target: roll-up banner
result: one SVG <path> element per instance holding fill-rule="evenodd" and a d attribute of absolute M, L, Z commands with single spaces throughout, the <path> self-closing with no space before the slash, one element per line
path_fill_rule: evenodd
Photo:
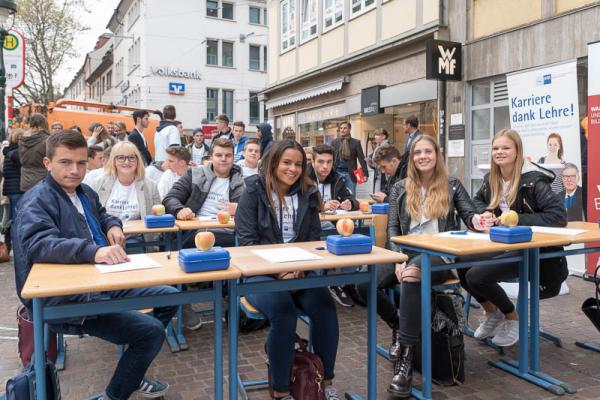
<path fill-rule="evenodd" d="M 588 45 L 588 128 L 588 164 L 587 195 L 588 221 L 593 222 L 597 222 L 600 218 L 600 157 L 593 156 L 600 154 L 600 42 L 596 42 Z M 593 253 L 588 256 L 587 274 L 592 276 L 598 263 L 598 253 Z"/>

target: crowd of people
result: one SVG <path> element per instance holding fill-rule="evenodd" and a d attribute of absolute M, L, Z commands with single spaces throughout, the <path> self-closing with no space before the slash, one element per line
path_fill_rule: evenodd
<path fill-rule="evenodd" d="M 340 123 L 338 139 L 306 150 L 293 140 L 274 140 L 270 124 L 264 122 L 257 127 L 256 138 L 247 137 L 244 122 L 230 122 L 226 115 L 217 116 L 217 131 L 208 144 L 201 128 L 194 130 L 191 144 L 184 146 L 174 106 L 166 106 L 154 137 L 154 156 L 150 153 L 144 132 L 148 129 L 149 115 L 145 110 L 132 113 L 134 128 L 129 134 L 123 124 L 91 124 L 87 140 L 79 131 L 48 124 L 41 114 L 30 116 L 30 131 L 13 130 L 3 151 L 3 195 L 8 198 L 12 235 L 18 295 L 34 262 L 118 264 L 129 259 L 124 246 L 154 240 L 150 237 L 123 234 L 123 223 L 149 215 L 153 205 L 162 204 L 178 221 L 214 216 L 223 209 L 235 216 L 235 230 L 215 229 L 216 245 L 233 246 L 236 238 L 240 246 L 319 240 L 332 225 L 320 222 L 319 213 L 358 210 L 356 169 L 366 177 L 373 173 L 372 202 L 389 203 L 388 237 L 457 230 L 457 216 L 470 230 L 483 231 L 502 222 L 500 215 L 509 209 L 518 212 L 520 225 L 565 226 L 568 217 L 560 195 L 552 191 L 555 174 L 524 158 L 520 134 L 505 128 L 492 138 L 491 170 L 472 199 L 459 180 L 450 176 L 436 139 L 420 132 L 418 119 L 412 116 L 406 120 L 407 141 L 402 151 L 390 142 L 387 130 L 376 130 L 373 150 L 365 157 L 360 141 L 352 137 L 350 122 Z M 366 286 L 251 294 L 246 299 L 266 316 L 270 326 L 266 348 L 274 398 L 290 400 L 290 372 L 293 363 L 297 308 L 311 318 L 314 351 L 324 365 L 323 389 L 326 400 L 341 399 L 333 384 L 339 330 L 335 303 L 346 306 L 365 301 Z M 92 399 L 126 399 L 135 391 L 150 398 L 165 394 L 169 385 L 144 375 L 163 343 L 164 327 L 175 313 L 175 307 L 161 307 L 149 315 L 134 311 L 57 322 L 50 326 L 54 331 L 90 335 L 128 346 L 104 392 Z M 389 357 L 396 362 L 388 391 L 397 397 L 408 397 L 412 386 L 412 362 L 420 335 L 420 256 L 410 253 L 406 264 L 378 267 L 377 312 L 393 331 Z M 491 267 L 475 267 L 457 271 L 462 287 L 482 305 L 484 313 L 474 337 L 490 337 L 497 346 L 512 346 L 518 341 L 518 313 L 498 283 L 517 277 L 518 264 L 509 262 Z M 567 274 L 565 258 L 542 260 L 540 293 L 543 298 L 556 295 Z M 52 304 L 91 301 L 97 296 L 125 297 L 174 292 L 170 285 L 143 289 L 47 299 Z M 567 164 L 562 176 L 568 196 L 572 195 L 576 166 Z M 196 330 L 202 322 L 189 305 L 184 308 L 186 327 Z M 292 271 L 286 274 L 251 277 L 255 282 L 298 277 L 303 273 Z M 383 290 L 401 285 L 399 306 L 393 303 Z M 446 281 L 451 271 L 432 274 L 433 283 Z M 432 257 L 433 265 L 449 262 L 445 258 Z M 489 256 L 507 258 L 510 252 Z M 391 242 L 389 248 L 402 251 Z M 31 302 L 21 299 L 29 309 Z"/>

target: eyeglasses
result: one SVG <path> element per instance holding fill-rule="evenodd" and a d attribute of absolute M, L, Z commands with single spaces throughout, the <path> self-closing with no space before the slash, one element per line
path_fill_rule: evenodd
<path fill-rule="evenodd" d="M 563 175 L 561 176 L 565 179 L 575 180 L 577 177 L 577 175 Z"/>
<path fill-rule="evenodd" d="M 132 163 L 137 161 L 137 156 L 135 155 L 126 156 L 124 155 L 119 155 L 115 157 L 115 160 L 118 162 L 123 163 L 127 161 L 132 162 Z"/>

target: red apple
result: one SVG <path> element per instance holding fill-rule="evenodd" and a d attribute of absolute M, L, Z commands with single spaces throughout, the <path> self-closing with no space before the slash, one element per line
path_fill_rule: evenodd
<path fill-rule="evenodd" d="M 165 214 L 165 209 L 164 205 L 161 204 L 157 204 L 152 206 L 151 212 L 153 215 L 160 216 Z"/>
<path fill-rule="evenodd" d="M 345 237 L 349 236 L 353 233 L 354 229 L 354 223 L 351 219 L 347 218 L 345 218 L 338 220 L 336 224 L 336 228 L 339 234 Z"/>
<path fill-rule="evenodd" d="M 359 210 L 362 212 L 370 212 L 371 210 L 371 205 L 366 201 L 360 201 L 359 206 Z"/>
<path fill-rule="evenodd" d="M 226 211 L 222 210 L 217 213 L 217 219 L 220 224 L 226 224 L 229 222 L 230 218 L 230 214 Z"/>
<path fill-rule="evenodd" d="M 195 237 L 195 244 L 198 250 L 205 251 L 212 249 L 215 243 L 215 237 L 213 233 L 208 231 L 204 231 L 202 232 L 198 232 Z"/>

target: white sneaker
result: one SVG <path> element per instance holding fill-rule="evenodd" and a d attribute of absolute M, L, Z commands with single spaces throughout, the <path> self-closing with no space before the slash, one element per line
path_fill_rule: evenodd
<path fill-rule="evenodd" d="M 506 347 L 511 346 L 517 343 L 519 339 L 519 320 L 505 320 L 498 328 L 496 331 L 496 335 L 493 337 L 492 342 L 495 346 Z"/>
<path fill-rule="evenodd" d="M 478 339 L 485 339 L 485 338 L 493 335 L 495 331 L 505 319 L 504 315 L 498 308 L 495 312 L 491 313 L 484 312 L 484 314 L 479 320 L 480 324 L 474 333 L 474 337 Z"/>

